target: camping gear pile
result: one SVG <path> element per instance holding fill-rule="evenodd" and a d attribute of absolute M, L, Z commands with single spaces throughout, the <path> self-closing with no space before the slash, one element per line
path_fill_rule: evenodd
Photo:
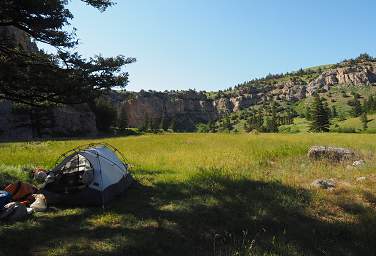
<path fill-rule="evenodd" d="M 25 183 L 20 181 L 6 186 L 3 191 L 0 189 L 0 220 L 4 219 L 13 221 L 22 219 L 34 212 L 41 212 L 47 210 L 47 201 L 49 205 L 88 206 L 101 206 L 103 207 L 117 196 L 123 193 L 132 183 L 133 179 L 128 170 L 128 166 L 125 162 L 124 156 L 115 148 L 108 144 L 90 144 L 73 149 L 60 156 L 55 167 L 51 170 L 47 171 L 41 168 L 34 170 L 34 179 L 44 184 L 39 189 L 31 184 Z M 118 155 L 123 159 L 121 161 Z"/>
<path fill-rule="evenodd" d="M 25 217 L 33 212 L 39 212 L 47 210 L 47 205 L 46 200 L 43 194 L 39 194 L 39 190 L 34 186 L 30 184 L 18 181 L 18 182 L 10 184 L 5 187 L 3 191 L 0 191 L 0 220 L 4 219 L 14 221 L 20 220 L 25 218 Z"/>

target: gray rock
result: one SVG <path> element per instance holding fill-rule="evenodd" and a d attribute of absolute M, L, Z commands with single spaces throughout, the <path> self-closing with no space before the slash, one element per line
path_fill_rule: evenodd
<path fill-rule="evenodd" d="M 317 188 L 327 189 L 330 190 L 335 188 L 336 187 L 336 183 L 334 179 L 316 179 L 310 184 L 313 186 Z"/>
<path fill-rule="evenodd" d="M 311 159 L 314 160 L 318 160 L 323 159 L 335 161 L 340 161 L 352 159 L 355 155 L 355 154 L 352 150 L 344 148 L 329 147 L 323 146 L 314 146 L 309 149 L 307 156 Z"/>
<path fill-rule="evenodd" d="M 190 120 L 195 123 L 199 122 L 204 123 L 215 120 L 218 116 L 219 113 L 228 113 L 233 111 L 234 105 L 228 98 L 222 98 L 214 101 L 210 99 L 203 93 L 190 91 L 172 92 L 148 92 L 142 91 L 138 93 L 133 93 L 133 96 L 114 104 L 120 109 L 121 107 L 126 113 L 129 127 L 141 127 L 146 123 L 147 119 L 152 122 L 160 123 L 162 118 L 169 120 L 178 119 L 185 119 Z"/>
<path fill-rule="evenodd" d="M 78 136 L 82 137 L 89 136 L 93 136 L 97 133 L 95 116 L 86 104 L 71 106 L 63 105 L 41 110 L 36 108 L 32 109 L 9 101 L 0 99 L 0 140 L 29 140 L 35 138 L 66 137 L 64 136 Z M 17 46 L 28 52 L 37 52 L 39 47 L 31 40 L 29 35 L 23 31 L 12 26 L 0 27 L 0 42 L 6 45 L 13 47 Z"/>
<path fill-rule="evenodd" d="M 358 161 L 354 161 L 352 166 L 357 167 L 361 167 L 365 165 L 365 161 L 363 160 L 356 160 Z"/>
<path fill-rule="evenodd" d="M 89 107 L 84 104 L 73 107 L 71 106 L 59 106 L 46 109 L 39 113 L 40 118 L 35 118 L 30 109 L 25 110 L 19 109 L 18 105 L 6 100 L 0 101 L 0 140 L 15 140 L 13 139 L 26 140 L 37 138 L 64 137 L 75 136 L 85 137 L 86 136 L 95 136 L 97 132 L 96 125 L 96 119 L 94 113 L 90 111 Z"/>
<path fill-rule="evenodd" d="M 318 78 L 314 80 L 308 85 L 307 90 L 307 96 L 310 96 L 320 90 L 328 91 L 333 86 L 338 84 L 347 85 L 367 85 L 376 83 L 376 66 L 373 62 L 368 64 L 357 65 L 355 66 L 341 67 L 327 71 L 321 74 Z"/>
<path fill-rule="evenodd" d="M 28 52 L 37 52 L 38 48 L 35 42 L 32 41 L 29 35 L 25 32 L 13 26 L 4 26 L 0 27 L 0 41 L 12 47 L 20 47 L 24 50 Z"/>

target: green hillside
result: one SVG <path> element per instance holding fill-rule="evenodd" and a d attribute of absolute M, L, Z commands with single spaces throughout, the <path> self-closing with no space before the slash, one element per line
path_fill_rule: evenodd
<path fill-rule="evenodd" d="M 361 84 L 337 84 L 331 85 L 326 89 L 320 89 L 313 94 L 296 99 L 286 99 L 280 96 L 292 87 L 296 90 L 308 85 L 326 71 L 332 72 L 337 68 L 347 70 L 346 72 L 363 72 L 367 66 L 373 66 L 376 60 L 368 55 L 362 54 L 358 58 L 350 60 L 346 60 L 337 64 L 332 64 L 303 69 L 290 73 L 270 75 L 260 79 L 255 79 L 236 86 L 227 90 L 216 93 L 210 93 L 210 97 L 215 99 L 222 97 L 236 99 L 236 97 L 243 97 L 251 94 L 255 92 L 262 95 L 260 100 L 249 107 L 243 107 L 240 111 L 224 113 L 215 124 L 211 124 L 211 129 L 203 129 L 215 132 L 248 132 L 254 129 L 264 132 L 274 132 L 295 133 L 308 131 L 310 122 L 307 111 L 310 112 L 314 94 L 318 95 L 324 99 L 329 109 L 334 116 L 331 117 L 331 131 L 338 132 L 364 132 L 359 118 L 354 118 L 352 103 L 355 97 L 359 100 L 360 108 L 366 108 L 362 105 L 372 96 L 376 97 L 376 87 L 373 83 Z M 366 132 L 370 133 L 375 132 L 373 120 L 369 121 L 369 128 Z M 278 129 L 269 126 L 273 115 L 277 122 Z M 367 110 L 370 117 L 376 111 L 375 106 L 371 110 Z M 255 122 L 259 122 L 255 129 Z M 261 117 L 260 121 L 254 120 Z"/>
<path fill-rule="evenodd" d="M 362 124 L 360 120 L 360 118 L 349 118 L 343 121 L 340 121 L 336 123 L 340 128 L 353 128 L 357 131 L 362 131 Z M 373 115 L 368 115 L 368 125 L 367 132 L 374 133 L 376 133 L 376 114 L 371 114 Z"/>

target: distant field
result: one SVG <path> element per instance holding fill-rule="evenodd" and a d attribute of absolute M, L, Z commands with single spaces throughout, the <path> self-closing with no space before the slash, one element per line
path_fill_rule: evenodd
<path fill-rule="evenodd" d="M 105 141 L 120 149 L 132 165 L 132 172 L 139 184 L 105 209 L 87 208 L 62 209 L 56 212 L 36 214 L 27 221 L 12 224 L 0 222 L 0 255 L 203 255 L 376 255 L 376 185 L 376 134 L 302 134 L 172 134 L 93 140 L 82 140 L 0 144 L 0 184 L 19 179 L 28 180 L 27 176 L 21 169 L 26 166 L 30 167 L 41 166 L 52 168 L 58 155 L 80 144 Z M 348 168 L 348 163 L 310 162 L 305 155 L 309 147 L 317 144 L 349 147 L 355 150 L 367 164 L 361 169 Z M 310 183 L 316 178 L 334 178 L 340 183 L 334 191 L 317 190 L 310 187 Z M 362 183 L 355 180 L 360 176 L 368 177 Z"/>

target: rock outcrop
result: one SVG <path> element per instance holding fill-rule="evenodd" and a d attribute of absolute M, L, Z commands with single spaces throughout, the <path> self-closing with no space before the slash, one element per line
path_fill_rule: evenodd
<path fill-rule="evenodd" d="M 333 179 L 316 179 L 318 180 L 314 180 L 311 184 L 313 187 L 325 189 L 329 190 L 333 190 L 336 186 L 336 181 Z"/>
<path fill-rule="evenodd" d="M 234 90 L 229 90 L 217 94 L 214 99 L 202 92 L 188 91 L 152 92 L 141 91 L 137 93 L 131 92 L 125 94 L 114 92 L 110 94 L 110 99 L 119 112 L 125 111 L 128 127 L 142 127 L 146 126 L 160 127 L 164 121 L 180 125 L 186 131 L 194 130 L 197 123 L 206 123 L 216 120 L 223 115 L 243 110 L 255 105 L 259 105 L 269 100 L 278 100 L 292 102 L 301 100 L 312 95 L 317 92 L 329 91 L 332 86 L 339 85 L 376 85 L 376 62 L 371 61 L 351 63 L 341 63 L 335 68 L 318 71 L 295 73 L 257 80 L 245 86 L 239 86 Z M 63 106 L 45 110 L 39 114 L 35 111 L 17 111 L 18 106 L 8 101 L 0 101 L 0 139 L 28 139 L 38 137 L 65 136 L 89 136 L 97 134 L 95 116 L 87 106 L 83 105 L 75 107 Z M 0 40 L 15 47 L 17 46 L 29 52 L 38 51 L 36 44 L 30 40 L 26 33 L 13 27 L 0 27 Z"/>
<path fill-rule="evenodd" d="M 70 106 L 62 106 L 46 109 L 33 109 L 29 107 L 20 106 L 9 101 L 0 101 L 0 140 L 27 140 L 35 138 L 67 137 L 78 136 L 82 137 L 91 136 L 95 136 L 97 132 L 96 125 L 96 120 L 94 115 L 86 105 L 82 105 L 74 107 Z"/>
<path fill-rule="evenodd" d="M 133 93 L 131 98 L 119 100 L 115 102 L 121 102 L 121 106 L 125 106 L 127 113 L 129 126 L 134 127 L 139 127 L 145 124 L 148 120 L 151 122 L 160 122 L 162 118 L 188 120 L 191 126 L 198 122 L 206 123 L 226 114 L 243 110 L 255 105 L 261 104 L 268 100 L 277 100 L 293 102 L 301 100 L 312 95 L 317 92 L 329 91 L 331 86 L 340 85 L 372 85 L 376 84 L 376 63 L 372 62 L 358 63 L 356 65 L 339 67 L 325 71 L 312 81 L 308 83 L 298 78 L 293 77 L 277 83 L 265 84 L 261 86 L 249 87 L 239 87 L 236 92 L 226 93 L 222 93 L 214 99 L 209 99 L 204 93 L 192 91 L 168 92 L 147 92 Z"/>
<path fill-rule="evenodd" d="M 259 96 L 256 94 L 245 94 L 235 97 L 224 97 L 214 100 L 213 103 L 215 110 L 219 113 L 217 114 L 222 114 L 234 112 L 237 112 L 243 109 L 245 109 L 252 106 L 253 105 L 257 104 L 260 100 Z"/>
<path fill-rule="evenodd" d="M 162 119 L 171 121 L 177 119 L 192 125 L 199 122 L 205 123 L 217 119 L 217 112 L 212 101 L 207 98 L 205 94 L 193 91 L 177 92 L 148 92 L 142 91 L 138 93 L 133 93 L 129 99 L 127 99 L 120 103 L 120 106 L 124 108 L 127 114 L 128 124 L 131 127 L 143 127 L 147 121 L 156 125 L 162 121 Z"/>
<path fill-rule="evenodd" d="M 307 96 L 310 96 L 316 92 L 321 90 L 325 91 L 329 91 L 331 86 L 336 85 L 372 85 L 376 83 L 376 63 L 367 63 L 360 65 L 359 64 L 352 66 L 336 68 L 322 73 L 318 78 L 314 80 L 308 85 L 307 90 Z"/>
<path fill-rule="evenodd" d="M 69 106 L 65 105 L 46 109 L 32 108 L 28 106 L 24 106 L 5 100 L 0 100 L 0 140 L 27 140 L 35 138 L 65 137 L 78 136 L 93 136 L 97 134 L 95 115 L 90 110 L 87 105 Z M 32 41 L 26 33 L 12 26 L 0 27 L 0 39 L 2 43 L 10 47 L 17 47 L 22 49 L 27 52 L 37 52 L 38 50 L 36 43 Z"/>
<path fill-rule="evenodd" d="M 309 149 L 307 156 L 311 159 L 314 160 L 327 160 L 340 162 L 339 161 L 349 160 L 355 157 L 355 153 L 351 150 L 352 149 L 321 146 L 314 146 Z"/>
<path fill-rule="evenodd" d="M 28 52 L 34 52 L 38 51 L 38 48 L 35 42 L 33 42 L 27 34 L 21 30 L 16 28 L 12 26 L 3 26 L 5 27 L 0 27 L 0 38 L 2 42 L 3 43 L 11 47 L 19 47 Z"/>
<path fill-rule="evenodd" d="M 299 83 L 298 83 L 291 81 L 287 81 L 289 82 L 281 83 L 277 84 L 271 91 L 268 96 L 268 98 L 271 98 L 275 100 L 279 100 L 296 101 L 300 100 L 306 97 L 306 85 Z"/>

